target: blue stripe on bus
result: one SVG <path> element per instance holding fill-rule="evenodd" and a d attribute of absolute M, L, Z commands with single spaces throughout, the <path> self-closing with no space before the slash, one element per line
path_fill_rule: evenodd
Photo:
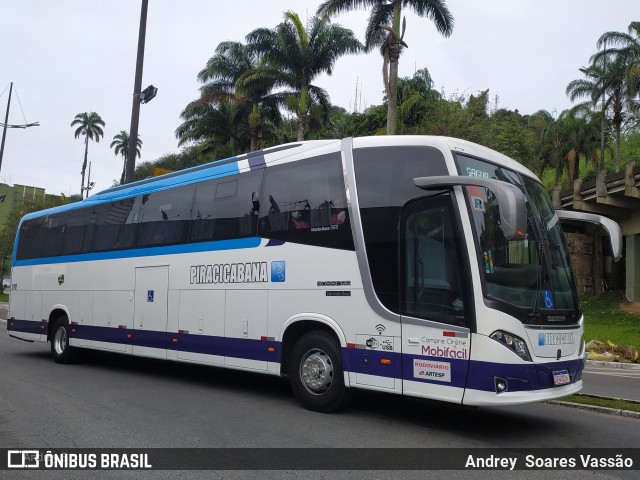
<path fill-rule="evenodd" d="M 261 242 L 261 237 L 250 237 L 248 238 L 195 243 L 156 247 L 122 250 L 52 257 L 21 260 L 16 260 L 13 266 L 28 266 L 48 264 L 67 263 L 107 260 L 141 257 L 168 255 L 176 254 L 231 250 L 237 249 L 254 248 L 258 247 Z"/>
<path fill-rule="evenodd" d="M 129 188 L 112 192 L 107 189 L 104 193 L 100 192 L 88 198 L 81 201 L 63 205 L 27 214 L 23 217 L 22 222 L 45 215 L 50 215 L 92 206 L 96 206 L 114 201 L 175 187 L 188 185 L 213 179 L 232 175 L 240 173 L 237 161 L 228 164 L 212 167 L 202 171 L 186 172 L 178 176 L 155 181 L 153 183 L 137 185 L 134 184 Z"/>
<path fill-rule="evenodd" d="M 553 371 L 567 369 L 572 383 L 581 380 L 584 360 L 580 359 L 541 364 L 505 364 L 474 360 L 470 361 L 437 357 L 429 357 L 373 350 L 342 348 L 344 371 L 384 377 L 402 379 L 411 381 L 491 392 L 495 391 L 495 376 L 507 379 L 510 392 L 539 390 L 553 388 Z M 278 363 L 281 363 L 281 343 L 277 341 L 234 338 L 166 332 L 91 326 L 73 324 L 74 332 L 70 334 L 71 338 L 195 353 Z M 446 362 L 451 364 L 451 382 L 445 382 L 413 377 L 414 360 Z M 7 324 L 8 331 L 46 335 L 48 322 L 10 319 Z M 382 359 L 392 360 L 390 365 L 381 364 Z"/>

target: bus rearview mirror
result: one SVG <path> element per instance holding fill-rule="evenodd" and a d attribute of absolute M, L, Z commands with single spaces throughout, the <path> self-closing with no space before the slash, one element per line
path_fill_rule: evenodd
<path fill-rule="evenodd" d="M 600 215 L 582 212 L 562 210 L 556 210 L 556 214 L 561 222 L 566 221 L 574 221 L 594 223 L 600 225 L 609 235 L 614 261 L 619 261 L 622 256 L 622 236 L 620 227 L 616 222 L 606 217 Z"/>
<path fill-rule="evenodd" d="M 523 192 L 516 185 L 496 180 L 462 176 L 434 176 L 414 178 L 414 183 L 417 187 L 427 190 L 435 190 L 450 189 L 456 186 L 474 186 L 487 188 L 492 192 L 499 206 L 501 230 L 507 240 L 519 240 L 525 237 L 527 225 L 525 200 Z"/>

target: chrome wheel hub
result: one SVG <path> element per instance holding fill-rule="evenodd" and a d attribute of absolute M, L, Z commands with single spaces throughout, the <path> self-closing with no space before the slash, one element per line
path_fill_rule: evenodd
<path fill-rule="evenodd" d="M 54 337 L 54 347 L 57 354 L 59 355 L 63 354 L 67 347 L 68 340 L 67 337 L 66 328 L 61 327 L 56 330 Z"/>
<path fill-rule="evenodd" d="M 307 352 L 303 357 L 300 368 L 300 376 L 303 384 L 307 390 L 314 394 L 321 394 L 327 391 L 330 387 L 333 380 L 333 365 L 329 356 L 325 352 L 315 349 Z"/>

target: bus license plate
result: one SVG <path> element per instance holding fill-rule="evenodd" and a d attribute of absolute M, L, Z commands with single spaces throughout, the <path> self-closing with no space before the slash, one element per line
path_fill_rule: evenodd
<path fill-rule="evenodd" d="M 567 369 L 563 370 L 553 371 L 553 375 L 554 385 L 557 386 L 564 385 L 570 383 L 570 379 L 569 374 Z"/>

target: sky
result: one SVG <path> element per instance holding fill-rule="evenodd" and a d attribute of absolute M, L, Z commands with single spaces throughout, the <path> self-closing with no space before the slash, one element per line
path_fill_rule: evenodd
<path fill-rule="evenodd" d="M 114 136 L 130 127 L 141 0 L 0 0 L 0 94 L 0 122 L 4 122 L 10 81 L 14 86 L 8 124 L 39 122 L 40 126 L 26 129 L 8 129 L 3 160 L 0 170 L 0 183 L 45 187 L 47 194 L 79 194 L 84 150 L 83 138 L 75 139 L 71 123 L 77 113 L 95 111 L 105 120 L 104 136 L 99 143 L 90 142 L 91 180 L 95 182 L 94 192 L 110 187 L 122 172 L 122 161 L 109 146 Z M 628 25 L 640 16 L 637 0 L 446 0 L 456 24 L 449 39 L 439 35 L 431 21 L 406 11 L 407 28 L 404 40 L 408 46 L 400 57 L 399 76 L 412 76 L 417 69 L 428 68 L 437 89 L 448 97 L 490 90 L 491 105 L 530 114 L 543 108 L 555 115 L 572 106 L 564 91 L 570 81 L 582 77 L 579 68 L 588 64 L 600 35 L 606 31 L 627 31 Z M 180 152 L 175 135 L 183 108 L 199 96 L 198 72 L 204 68 L 220 42 L 229 40 L 244 42 L 246 34 L 258 27 L 274 28 L 288 9 L 298 13 L 303 21 L 314 15 L 322 0 L 149 0 L 142 89 L 151 83 L 159 89 L 156 98 L 140 107 L 139 135 L 143 142 L 141 161 L 152 161 L 163 155 Z M 328 91 L 333 104 L 351 111 L 382 103 L 381 56 L 377 51 L 338 59 L 332 76 L 322 75 L 314 83 Z M 352 30 L 362 42 L 370 10 L 360 10 L 336 16 L 332 21 Z"/>

